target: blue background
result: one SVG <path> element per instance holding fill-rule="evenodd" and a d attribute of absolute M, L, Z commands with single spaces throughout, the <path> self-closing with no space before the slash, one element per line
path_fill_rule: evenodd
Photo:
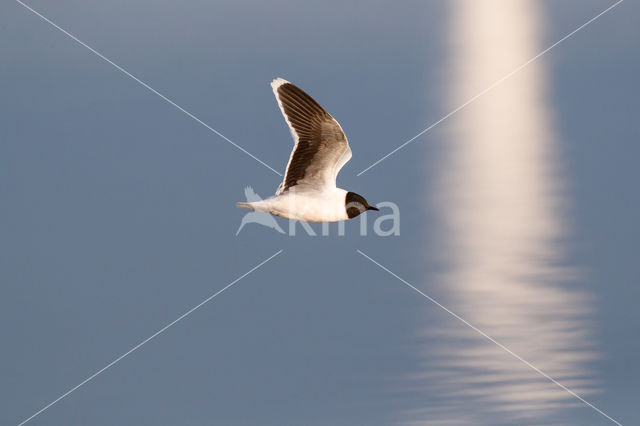
<path fill-rule="evenodd" d="M 445 122 L 360 177 L 357 173 L 450 111 L 445 101 L 449 47 L 445 41 L 452 5 L 447 2 L 275 2 L 29 1 L 29 5 L 276 169 L 283 171 L 292 144 L 268 83 L 278 75 L 297 84 L 317 99 L 342 124 L 355 154 L 339 175 L 339 186 L 363 194 L 370 202 L 393 201 L 402 209 L 400 237 L 359 236 L 359 222 L 347 222 L 345 237 L 286 236 L 253 224 L 234 236 L 244 212 L 234 207 L 249 184 L 263 197 L 274 193 L 280 178 L 14 1 L 0 4 L 0 339 L 0 424 L 17 424 L 281 248 L 283 253 L 153 340 L 32 420 L 29 424 L 58 425 L 168 424 L 281 425 L 332 425 L 429 423 L 415 411 L 441 404 L 439 390 L 415 385 L 413 377 L 430 365 L 416 346 L 438 346 L 442 338 L 420 336 L 419 329 L 465 326 L 354 251 L 360 249 L 436 299 L 446 301 L 448 288 L 434 284 L 445 265 L 432 255 L 439 247 L 429 236 L 439 233 L 432 180 L 442 162 Z M 568 210 L 563 245 L 565 265 L 582 271 L 571 285 L 593 297 L 588 334 L 597 356 L 586 373 L 598 383 L 587 399 L 623 424 L 637 424 L 640 374 L 639 301 L 640 132 L 638 4 L 627 0 L 544 56 Z M 541 2 L 545 25 L 541 47 L 549 46 L 612 3 L 590 1 Z M 578 401 L 568 399 L 534 421 L 543 424 L 608 424 L 606 419 Z M 492 418 L 477 417 L 473 404 L 443 414 L 450 423 L 530 423 L 495 405 Z M 532 379 L 545 381 L 529 369 Z"/>

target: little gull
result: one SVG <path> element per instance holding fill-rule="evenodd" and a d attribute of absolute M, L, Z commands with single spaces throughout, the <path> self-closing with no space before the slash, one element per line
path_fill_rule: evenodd
<path fill-rule="evenodd" d="M 284 218 L 312 222 L 329 222 L 346 220 L 355 217 L 368 210 L 379 210 L 368 203 L 363 196 L 336 187 L 336 178 L 341 168 L 348 162 L 352 155 L 347 139 L 339 123 L 305 92 L 291 83 L 281 78 L 277 78 L 270 83 L 279 106 L 292 134 L 294 144 L 283 180 L 273 197 L 255 202 L 237 202 L 238 207 L 256 211 L 266 212 Z"/>

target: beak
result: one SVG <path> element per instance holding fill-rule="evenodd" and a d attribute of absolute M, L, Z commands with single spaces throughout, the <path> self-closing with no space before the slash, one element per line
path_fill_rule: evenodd
<path fill-rule="evenodd" d="M 368 206 L 367 210 L 370 210 L 379 211 L 379 209 L 375 207 L 371 206 Z"/>

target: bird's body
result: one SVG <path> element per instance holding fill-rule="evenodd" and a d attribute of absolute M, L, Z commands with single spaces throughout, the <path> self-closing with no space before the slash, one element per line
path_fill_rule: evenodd
<path fill-rule="evenodd" d="M 311 188 L 286 191 L 282 194 L 258 202 L 248 203 L 238 203 L 239 207 L 252 209 L 258 211 L 268 212 L 273 215 L 289 219 L 311 222 L 331 222 L 345 220 L 349 219 L 346 209 L 346 201 L 347 191 L 339 188 L 333 188 L 323 191 L 319 191 Z"/>
<path fill-rule="evenodd" d="M 278 188 L 274 197 L 258 201 L 243 203 L 237 203 L 238 207 L 264 212 L 289 219 L 313 222 L 329 222 L 346 220 L 357 216 L 367 210 L 379 210 L 368 204 L 364 198 L 357 194 L 336 187 L 336 177 L 342 167 L 351 157 L 351 150 L 346 137 L 339 123 L 305 92 L 283 79 L 277 78 L 271 84 L 275 97 L 292 134 L 294 145 L 283 181 Z"/>

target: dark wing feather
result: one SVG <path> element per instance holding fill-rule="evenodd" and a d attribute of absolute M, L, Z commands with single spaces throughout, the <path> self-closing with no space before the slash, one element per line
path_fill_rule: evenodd
<path fill-rule="evenodd" d="M 338 122 L 307 94 L 296 86 L 282 79 L 276 79 L 271 84 L 281 110 L 290 128 L 294 142 L 294 147 L 290 157 L 284 179 L 276 194 L 280 194 L 297 185 L 308 185 L 317 189 L 335 186 L 336 177 L 340 169 L 351 157 L 351 152 L 347 139 Z"/>

